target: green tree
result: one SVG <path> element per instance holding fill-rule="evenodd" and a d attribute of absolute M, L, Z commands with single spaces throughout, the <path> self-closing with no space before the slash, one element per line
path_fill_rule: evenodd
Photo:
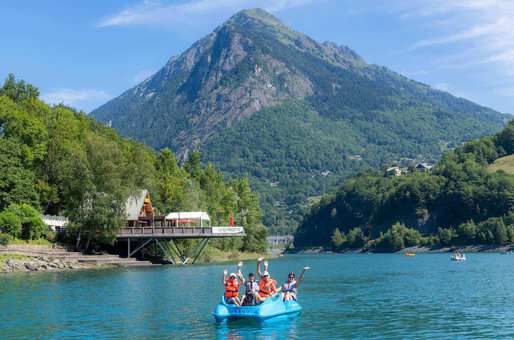
<path fill-rule="evenodd" d="M 21 223 L 21 238 L 28 240 L 32 240 L 39 239 L 46 235 L 49 228 L 46 226 L 42 220 L 40 212 L 30 205 L 26 204 L 13 204 L 8 207 L 7 212 L 10 212 L 18 217 Z"/>
<path fill-rule="evenodd" d="M 346 241 L 346 236 L 340 232 L 339 228 L 336 228 L 333 233 L 331 239 L 333 248 L 334 247 L 337 251 Z"/>
<path fill-rule="evenodd" d="M 4 95 L 10 98 L 14 101 L 20 101 L 28 99 L 37 99 L 39 96 L 39 91 L 37 88 L 30 84 L 25 83 L 23 80 L 17 82 L 14 74 L 10 73 L 8 76 L 3 85 L 0 89 L 0 96 Z"/>
<path fill-rule="evenodd" d="M 455 240 L 459 237 L 455 229 L 450 227 L 451 228 L 438 228 L 438 235 L 441 245 L 448 246 L 454 244 Z"/>
<path fill-rule="evenodd" d="M 362 229 L 357 227 L 350 230 L 347 234 L 347 244 L 352 248 L 360 248 L 364 246 L 368 239 L 367 238 L 364 234 L 362 230 Z"/>
<path fill-rule="evenodd" d="M 468 222 L 462 223 L 458 226 L 456 231 L 459 236 L 459 239 L 461 243 L 466 244 L 471 244 L 475 243 L 476 238 L 478 230 L 478 228 L 476 224 L 475 224 L 473 220 L 469 220 Z"/>
<path fill-rule="evenodd" d="M 3 233 L 8 234 L 12 236 L 17 238 L 21 237 L 22 229 L 22 225 L 20 217 L 11 211 L 5 210 L 0 213 L 0 231 Z"/>
<path fill-rule="evenodd" d="M 184 170 L 188 173 L 189 173 L 191 177 L 197 180 L 199 180 L 201 176 L 202 172 L 201 165 L 201 155 L 200 151 L 196 150 L 195 150 L 190 153 L 190 154 L 184 165 Z"/>

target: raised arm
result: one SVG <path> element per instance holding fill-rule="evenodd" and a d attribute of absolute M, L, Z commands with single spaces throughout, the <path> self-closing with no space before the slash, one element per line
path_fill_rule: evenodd
<path fill-rule="evenodd" d="M 310 270 L 311 268 L 307 266 L 308 267 L 304 267 L 297 282 L 296 283 L 296 287 L 298 288 L 300 284 L 304 279 L 304 275 L 306 271 Z"/>
<path fill-rule="evenodd" d="M 257 263 L 256 272 L 258 276 L 259 274 L 259 278 L 262 274 L 261 272 L 260 268 L 261 269 L 260 265 L 263 260 L 262 256 L 261 258 L 258 258 Z"/>
<path fill-rule="evenodd" d="M 227 275 L 228 273 L 227 269 L 224 269 L 223 274 L 223 278 L 222 283 L 225 284 L 227 279 Z"/>
<path fill-rule="evenodd" d="M 241 284 L 242 286 L 245 282 L 244 276 L 241 270 L 241 268 L 243 264 L 243 262 L 239 262 L 237 266 L 237 270 L 236 274 L 241 282 Z"/>

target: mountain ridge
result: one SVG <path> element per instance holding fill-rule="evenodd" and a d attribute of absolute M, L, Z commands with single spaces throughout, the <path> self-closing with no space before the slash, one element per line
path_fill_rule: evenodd
<path fill-rule="evenodd" d="M 260 9 L 251 9 L 237 13 L 178 56 L 174 56 L 156 74 L 90 113 L 101 121 L 110 123 L 124 135 L 143 141 L 157 149 L 170 146 L 184 161 L 191 150 L 202 149 L 205 162 L 212 162 L 230 175 L 249 175 L 254 186 L 260 189 L 264 206 L 274 212 L 269 224 L 284 224 L 298 216 L 308 197 L 319 195 L 328 184 L 338 183 L 346 176 L 366 167 L 379 167 L 403 157 L 418 159 L 438 159 L 446 147 L 454 147 L 467 140 L 498 131 L 504 124 L 505 116 L 495 111 L 407 78 L 382 66 L 368 64 L 352 49 L 329 42 L 320 43 L 288 27 L 272 15 Z M 320 173 L 327 171 L 332 174 L 321 180 Z M 361 161 L 354 160 L 355 155 L 361 157 Z M 299 139 L 295 130 L 305 139 Z"/>

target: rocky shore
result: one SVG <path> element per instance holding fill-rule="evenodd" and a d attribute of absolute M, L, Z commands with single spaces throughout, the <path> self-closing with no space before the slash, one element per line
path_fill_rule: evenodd
<path fill-rule="evenodd" d="M 45 257 L 27 257 L 12 255 L 14 256 L 3 255 L 4 259 L 0 263 L 0 273 L 21 272 L 55 271 L 62 271 L 87 268 L 91 266 L 89 266 L 82 264 L 75 260 L 66 260 L 57 258 Z"/>

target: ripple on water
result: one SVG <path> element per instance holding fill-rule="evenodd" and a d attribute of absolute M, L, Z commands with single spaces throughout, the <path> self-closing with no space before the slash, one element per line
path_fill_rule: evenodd
<path fill-rule="evenodd" d="M 161 338 L 184 339 L 284 339 L 391 338 L 514 338 L 512 323 L 514 314 L 512 280 L 514 272 L 514 257 L 491 254 L 470 254 L 466 263 L 451 262 L 447 254 L 422 254 L 410 259 L 400 255 L 372 255 L 346 254 L 342 255 L 319 255 L 287 256 L 270 262 L 270 271 L 281 282 L 291 270 L 298 272 L 306 264 L 312 267 L 300 289 L 300 302 L 304 308 L 301 316 L 276 319 L 261 323 L 246 321 L 216 324 L 210 314 L 222 294 L 220 275 L 225 265 L 104 270 L 63 273 L 46 273 L 2 276 L 0 280 L 0 308 L 2 315 L 0 326 L 0 339 L 21 338 L 110 338 L 147 339 Z M 247 263 L 243 268 L 245 273 L 255 270 L 255 263 Z"/>

